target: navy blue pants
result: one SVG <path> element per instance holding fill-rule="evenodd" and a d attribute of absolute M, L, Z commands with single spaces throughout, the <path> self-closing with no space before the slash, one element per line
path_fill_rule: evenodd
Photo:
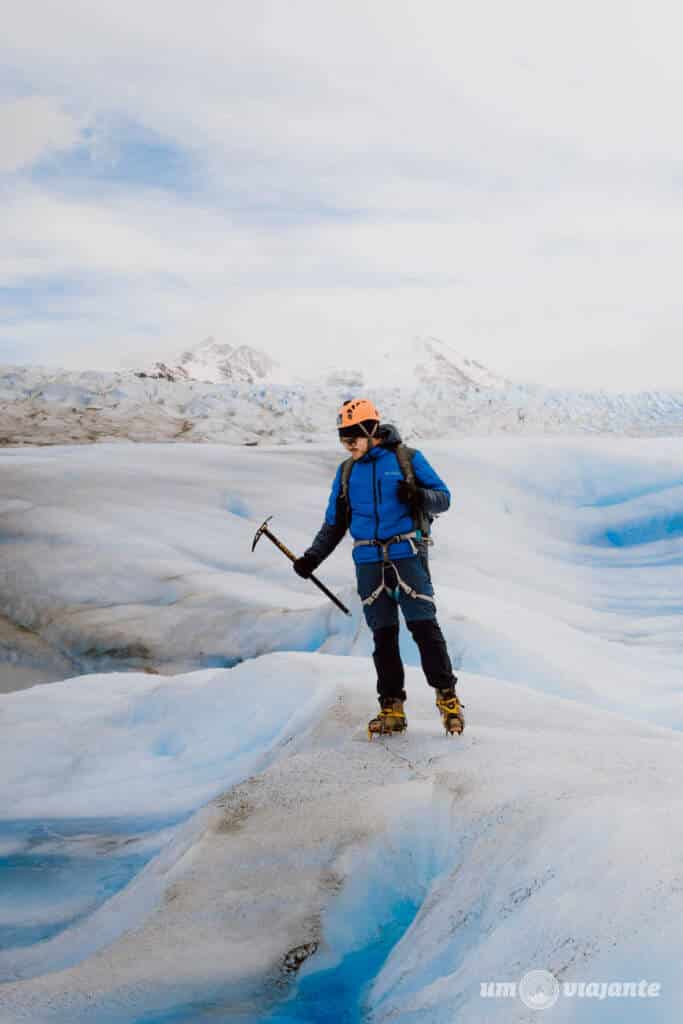
<path fill-rule="evenodd" d="M 377 690 L 380 698 L 396 698 L 405 700 L 404 671 L 399 648 L 399 608 L 419 650 L 422 668 L 428 683 L 436 689 L 444 689 L 455 685 L 456 681 L 444 637 L 436 619 L 436 607 L 433 601 L 411 596 L 400 588 L 393 569 L 389 566 L 384 569 L 384 582 L 390 587 L 391 595 L 385 588 L 372 604 L 363 605 L 366 621 L 373 633 L 374 645 L 373 658 L 377 673 Z M 403 581 L 419 594 L 433 598 L 434 592 L 426 557 L 421 554 L 396 560 L 396 568 Z M 383 581 L 383 566 L 381 562 L 356 564 L 357 588 L 362 601 L 371 595 Z"/>

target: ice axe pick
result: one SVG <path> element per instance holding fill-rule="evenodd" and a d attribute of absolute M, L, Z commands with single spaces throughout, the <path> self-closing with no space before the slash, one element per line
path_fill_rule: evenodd
<path fill-rule="evenodd" d="M 296 560 L 296 556 L 269 530 L 268 524 L 273 517 L 269 516 L 258 529 L 255 534 L 251 549 L 252 553 L 263 534 L 277 547 L 293 562 Z M 319 580 L 312 573 L 308 578 L 342 611 L 347 615 L 351 614 L 344 604 Z"/>

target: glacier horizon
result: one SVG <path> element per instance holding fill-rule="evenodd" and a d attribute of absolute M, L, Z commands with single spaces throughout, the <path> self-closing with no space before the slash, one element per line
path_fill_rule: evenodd
<path fill-rule="evenodd" d="M 37 444 L 44 445 L 116 440 L 246 444 L 314 442 L 323 444 L 334 436 L 334 412 L 342 400 L 359 393 L 371 394 L 385 421 L 398 423 L 406 440 L 502 434 L 600 434 L 638 436 L 680 436 L 683 432 L 683 390 L 630 392 L 563 390 L 507 380 L 439 339 L 429 337 L 369 355 L 360 368 L 335 369 L 332 363 L 315 377 L 293 374 L 259 349 L 220 343 L 211 337 L 177 357 L 142 368 L 116 371 L 79 371 L 27 366 L 0 366 L 0 447 Z"/>

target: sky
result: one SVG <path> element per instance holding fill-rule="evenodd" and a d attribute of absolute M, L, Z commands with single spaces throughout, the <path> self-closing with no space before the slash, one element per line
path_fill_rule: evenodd
<path fill-rule="evenodd" d="M 683 232 L 683 125 L 679 110 L 683 79 L 679 48 L 683 16 L 674 0 L 582 0 L 561 4 L 538 0 L 424 1 L 222 2 L 71 3 L 23 0 L 4 19 L 0 56 L 0 361 L 108 369 L 172 356 L 207 337 L 258 347 L 295 368 L 361 360 L 370 346 L 434 335 L 507 376 L 563 386 L 683 389 L 683 301 L 679 281 Z"/>

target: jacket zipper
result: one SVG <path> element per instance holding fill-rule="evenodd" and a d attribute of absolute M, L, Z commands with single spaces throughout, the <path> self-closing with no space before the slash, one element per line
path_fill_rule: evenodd
<path fill-rule="evenodd" d="M 373 485 L 373 494 L 375 517 L 376 524 L 375 539 L 378 539 L 379 525 L 379 517 L 378 506 L 377 491 L 376 468 L 376 463 L 373 459 L 372 465 Z"/>

